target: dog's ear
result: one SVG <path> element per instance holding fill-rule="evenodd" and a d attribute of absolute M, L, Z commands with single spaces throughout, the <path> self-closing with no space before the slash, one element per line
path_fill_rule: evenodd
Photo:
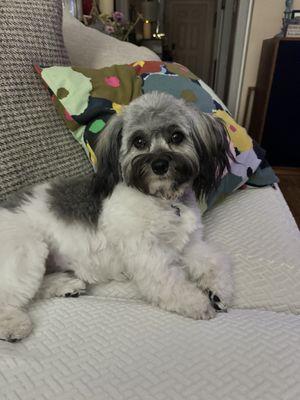
<path fill-rule="evenodd" d="M 123 121 L 122 116 L 115 114 L 110 120 L 105 128 L 101 133 L 97 144 L 95 153 L 97 158 L 97 171 L 93 180 L 93 190 L 96 195 L 100 195 L 104 198 L 111 194 L 115 186 L 121 179 L 121 175 L 119 161 L 119 154 L 121 145 Z"/>
<path fill-rule="evenodd" d="M 217 187 L 223 174 L 225 169 L 230 170 L 230 159 L 235 160 L 231 152 L 228 135 L 223 121 L 210 115 L 205 113 L 197 112 L 196 116 L 193 120 L 193 124 L 192 135 L 199 161 L 199 168 L 200 172 L 194 181 L 194 190 L 197 196 L 207 196 L 211 191 Z"/>

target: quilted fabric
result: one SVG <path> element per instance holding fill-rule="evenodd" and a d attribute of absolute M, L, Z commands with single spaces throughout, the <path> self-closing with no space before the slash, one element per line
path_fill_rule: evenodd
<path fill-rule="evenodd" d="M 31 337 L 18 344 L 0 343 L 0 400 L 114 400 L 183 400 L 298 400 L 300 396 L 300 320 L 298 316 L 246 310 L 232 310 L 227 314 L 220 314 L 212 321 L 193 321 L 138 302 L 85 296 L 78 299 L 58 299 L 35 304 L 30 311 L 35 323 L 35 329 Z"/>
<path fill-rule="evenodd" d="M 112 114 L 121 112 L 123 106 L 129 104 L 132 100 L 141 95 L 155 90 L 168 93 L 178 98 L 182 98 L 204 112 L 211 113 L 222 120 L 227 131 L 232 153 L 235 157 L 235 162 L 231 162 L 231 171 L 224 174 L 217 190 L 210 193 L 205 202 L 208 207 L 212 206 L 218 199 L 242 186 L 259 167 L 265 158 L 265 153 L 252 140 L 244 128 L 237 124 L 230 115 L 226 107 L 211 89 L 201 80 L 185 67 L 179 64 L 159 61 L 139 61 L 129 65 L 115 65 L 99 69 L 53 66 L 49 67 L 36 65 L 35 67 L 49 90 L 53 101 L 58 111 L 75 138 L 83 147 L 95 169 L 97 162 L 94 151 L 98 138 Z M 276 183 L 277 179 L 274 174 L 271 183 Z M 270 184 L 268 179 L 264 184 Z"/>
<path fill-rule="evenodd" d="M 206 240 L 230 255 L 232 259 L 235 285 L 235 292 L 234 307 L 249 309 L 259 308 L 265 310 L 282 311 L 300 314 L 300 235 L 297 227 L 279 189 L 275 190 L 269 186 L 265 188 L 251 188 L 237 191 L 205 214 L 203 220 L 205 231 Z M 108 285 L 95 287 L 93 293 L 102 296 L 112 296 L 122 298 L 139 298 L 135 286 L 130 283 L 122 284 L 113 282 Z"/>
<path fill-rule="evenodd" d="M 61 27 L 61 0 L 0 0 L 0 65 L 1 69 L 0 80 L 0 146 L 1 150 L 0 167 L 0 201 L 5 198 L 8 193 L 25 186 L 60 175 L 72 175 L 91 172 L 91 168 L 77 144 L 70 135 L 59 117 L 56 113 L 46 93 L 40 89 L 40 84 L 32 67 L 33 63 L 48 63 L 60 65 L 67 65 L 69 61 L 63 43 Z"/>
<path fill-rule="evenodd" d="M 231 255 L 234 267 L 235 291 L 235 307 L 244 308 L 261 308 L 269 310 L 300 313 L 300 233 L 280 190 L 269 187 L 265 188 L 250 188 L 235 193 L 204 216 L 205 233 L 208 241 L 215 243 Z"/>

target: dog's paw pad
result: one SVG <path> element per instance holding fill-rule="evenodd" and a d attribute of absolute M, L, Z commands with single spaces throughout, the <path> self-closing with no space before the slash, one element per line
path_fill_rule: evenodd
<path fill-rule="evenodd" d="M 71 277 L 73 278 L 68 278 L 67 280 L 60 282 L 55 291 L 55 295 L 58 297 L 75 298 L 86 293 L 86 284 L 78 278 L 75 278 Z"/>
<path fill-rule="evenodd" d="M 78 291 L 70 292 L 64 294 L 64 297 L 71 297 L 75 298 L 81 296 L 79 295 L 85 294 L 85 291 L 83 290 L 79 292 Z"/>
<path fill-rule="evenodd" d="M 221 312 L 227 312 L 227 308 L 226 304 L 223 303 L 218 295 L 217 295 L 210 290 L 208 290 L 208 296 L 211 303 L 215 310 Z"/>
<path fill-rule="evenodd" d="M 83 292 L 76 292 L 72 294 L 71 293 L 71 297 L 75 297 L 75 298 L 80 296 L 80 295 L 85 293 L 85 291 L 81 291 Z"/>
<path fill-rule="evenodd" d="M 17 338 L 11 337 L 10 336 L 5 339 L 1 338 L 0 339 L 1 341 L 5 341 L 11 343 L 15 343 L 21 341 L 21 338 Z"/>

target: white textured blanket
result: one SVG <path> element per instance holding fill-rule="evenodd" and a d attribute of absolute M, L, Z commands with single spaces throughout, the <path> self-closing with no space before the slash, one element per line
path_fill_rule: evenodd
<path fill-rule="evenodd" d="M 169 399 L 208 400 L 296 400 L 300 399 L 300 317 L 264 311 L 232 310 L 227 314 L 219 314 L 216 319 L 209 321 L 193 321 L 135 301 L 85 296 L 79 299 L 57 299 L 37 304 L 32 309 L 32 316 L 37 327 L 30 338 L 19 344 L 0 343 L 0 400 L 11 400 L 109 400 L 165 400 Z"/>

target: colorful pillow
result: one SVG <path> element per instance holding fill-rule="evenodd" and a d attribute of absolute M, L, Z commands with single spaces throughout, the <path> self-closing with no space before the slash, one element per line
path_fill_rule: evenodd
<path fill-rule="evenodd" d="M 140 61 L 129 65 L 115 65 L 97 70 L 79 67 L 46 66 L 34 66 L 49 90 L 54 104 L 77 141 L 82 145 L 95 169 L 97 160 L 94 151 L 97 139 L 112 114 L 121 112 L 123 106 L 142 94 L 156 90 L 166 92 L 178 98 L 183 98 L 204 112 L 212 114 L 224 121 L 235 155 L 236 162 L 232 164 L 231 172 L 227 172 L 223 177 L 217 190 L 211 193 L 206 200 L 204 208 L 209 207 L 225 195 L 241 187 L 256 172 L 259 176 L 260 186 L 276 182 L 277 179 L 270 167 L 264 163 L 264 151 L 255 145 L 245 129 L 236 123 L 223 103 L 207 85 L 185 67 L 179 64 L 159 61 Z M 267 170 L 259 169 L 260 165 L 266 166 Z M 267 174 L 267 181 L 263 179 Z"/>

